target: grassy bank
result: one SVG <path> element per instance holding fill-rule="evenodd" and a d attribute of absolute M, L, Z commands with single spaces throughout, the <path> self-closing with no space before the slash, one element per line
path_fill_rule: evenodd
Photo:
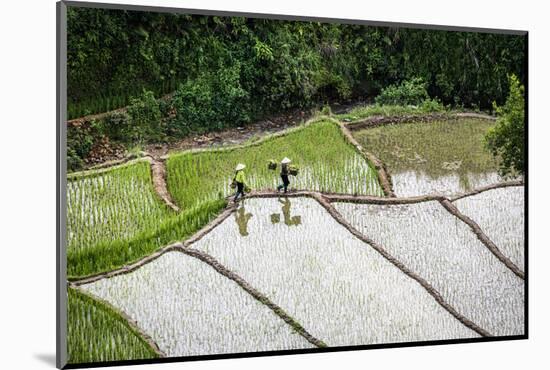
<path fill-rule="evenodd" d="M 442 113 L 440 114 L 451 113 L 448 109 L 436 101 L 432 100 L 428 100 L 418 106 L 406 105 L 394 105 L 376 104 L 360 106 L 353 109 L 347 113 L 337 115 L 338 119 L 346 121 L 357 121 L 376 116 L 397 116 L 422 115 L 436 113 Z"/>

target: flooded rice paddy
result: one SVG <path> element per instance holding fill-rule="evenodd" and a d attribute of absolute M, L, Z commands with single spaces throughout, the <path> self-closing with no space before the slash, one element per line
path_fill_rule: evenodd
<path fill-rule="evenodd" d="M 406 205 L 359 205 L 347 203 L 335 204 L 336 208 L 355 228 L 381 245 L 392 255 L 426 280 L 442 294 L 443 298 L 463 315 L 493 335 L 520 335 L 524 333 L 524 281 L 515 275 L 486 248 L 463 222 L 448 212 L 436 201 Z"/>
<path fill-rule="evenodd" d="M 498 162 L 484 146 L 484 135 L 495 123 L 477 119 L 462 119 L 427 123 L 394 125 L 365 129 L 353 133 L 361 144 L 385 163 L 391 175 L 396 196 L 409 196 L 436 193 L 452 195 L 466 192 L 479 187 L 503 181 L 498 174 Z"/>
<path fill-rule="evenodd" d="M 469 338 L 477 338 L 478 334 L 461 323 L 440 305 L 423 287 L 392 264 L 370 246 L 356 238 L 312 198 L 247 198 L 232 215 L 191 247 L 209 254 L 283 309 L 310 333 L 330 346 L 342 346 Z M 256 300 L 235 283 L 204 262 L 179 252 L 170 252 L 132 272 L 81 286 L 86 291 L 109 302 L 135 320 L 138 326 L 151 337 L 168 356 L 181 356 L 307 348 L 314 347 L 268 308 Z M 357 229 L 378 243 L 394 257 L 433 286 L 459 313 L 493 335 L 522 335 L 524 328 L 524 299 L 523 282 L 492 255 L 463 222 L 449 213 L 436 201 L 415 204 L 386 206 L 344 203 L 334 203 L 337 210 Z M 484 214 L 476 220 L 492 234 L 500 231 L 499 226 L 491 223 L 491 210 L 485 215 L 482 210 L 503 197 L 509 200 L 510 216 L 519 218 L 520 188 L 505 188 L 454 201 L 465 214 Z M 506 253 L 520 247 L 516 239 Z M 508 236 L 502 235 L 504 241 L 513 240 L 511 228 Z"/>
<path fill-rule="evenodd" d="M 409 170 L 400 172 L 390 172 L 393 184 L 393 188 L 396 195 L 402 197 L 431 194 L 440 194 L 446 196 L 452 196 L 472 190 L 476 188 L 504 181 L 503 178 L 499 176 L 497 172 L 477 173 L 471 173 L 461 174 L 451 171 L 446 175 L 434 177 L 425 172 L 419 172 L 415 170 Z"/>
<path fill-rule="evenodd" d="M 161 350 L 169 356 L 184 356 L 310 348 L 315 347 L 296 332 L 266 306 L 260 303 L 242 289 L 234 282 L 219 274 L 212 268 L 199 260 L 179 252 L 169 252 L 150 263 L 129 274 L 118 276 L 82 286 L 87 291 L 109 302 L 124 312 L 137 322 L 138 326 L 153 338 Z"/>
<path fill-rule="evenodd" d="M 476 333 L 465 327 L 445 310 L 415 281 L 408 277 L 369 246 L 357 239 L 338 223 L 314 200 L 307 198 L 247 199 L 233 217 L 228 219 L 192 247 L 211 255 L 282 307 L 313 335 L 331 346 L 335 346 L 477 337 Z"/>
<path fill-rule="evenodd" d="M 524 253 L 525 247 L 524 242 L 525 238 L 524 221 L 524 186 L 516 186 L 489 190 L 476 195 L 460 199 L 454 202 L 461 212 L 474 220 L 487 235 L 512 262 L 522 270 L 524 270 Z"/>

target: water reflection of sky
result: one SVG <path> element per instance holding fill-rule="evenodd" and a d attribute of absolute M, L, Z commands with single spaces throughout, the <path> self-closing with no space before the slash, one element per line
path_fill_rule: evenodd
<path fill-rule="evenodd" d="M 459 173 L 451 171 L 446 175 L 433 177 L 424 172 L 412 170 L 397 172 L 391 172 L 394 191 L 397 196 L 411 196 L 437 193 L 450 196 L 466 192 L 484 186 L 504 181 L 504 180 L 496 171 L 483 173 Z"/>
<path fill-rule="evenodd" d="M 396 196 L 411 196 L 437 193 L 448 196 L 466 192 L 484 186 L 504 181 L 498 174 L 499 162 L 484 145 L 484 137 L 489 129 L 494 126 L 493 122 L 474 120 L 452 120 L 414 125 L 397 125 L 361 130 L 354 133 L 360 143 L 380 159 L 390 171 Z"/>
<path fill-rule="evenodd" d="M 367 344 L 406 341 L 478 337 L 476 333 L 467 328 L 441 307 L 425 290 L 377 252 L 357 238 L 342 226 L 315 200 L 308 198 L 296 198 L 286 199 L 282 198 L 252 198 L 244 200 L 245 210 L 240 212 L 245 216 L 250 212 L 253 217 L 246 217 L 248 236 L 242 237 L 234 219 L 227 219 L 196 243 L 192 248 L 208 253 L 227 268 L 240 276 L 252 286 L 268 296 L 305 327 L 313 335 L 324 340 L 330 346 Z"/>

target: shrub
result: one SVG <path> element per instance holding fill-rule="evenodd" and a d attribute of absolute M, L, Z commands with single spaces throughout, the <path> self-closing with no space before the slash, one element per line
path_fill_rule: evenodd
<path fill-rule="evenodd" d="M 116 112 L 108 115 L 102 122 L 102 129 L 107 136 L 113 141 L 126 142 L 130 142 L 133 135 L 132 132 L 132 124 L 130 118 L 127 113 L 121 112 Z"/>
<path fill-rule="evenodd" d="M 381 93 L 375 99 L 376 103 L 383 105 L 419 105 L 429 98 L 426 87 L 427 83 L 420 78 L 413 78 L 413 79 L 404 81 L 398 85 L 391 85 L 383 89 Z"/>
<path fill-rule="evenodd" d="M 76 171 L 82 168 L 83 165 L 83 161 L 81 157 L 79 157 L 74 148 L 67 147 L 67 170 L 70 171 Z"/>
<path fill-rule="evenodd" d="M 325 101 L 336 99 L 347 100 L 352 94 L 352 88 L 349 82 L 341 76 L 325 69 L 323 69 L 317 74 L 315 83 L 317 91 L 317 97 Z"/>
<path fill-rule="evenodd" d="M 321 109 L 320 113 L 323 115 L 331 116 L 332 114 L 332 110 L 330 106 L 331 105 L 325 104 Z"/>
<path fill-rule="evenodd" d="M 144 89 L 141 95 L 130 100 L 130 104 L 127 109 L 129 119 L 131 126 L 128 133 L 130 141 L 134 143 L 138 142 L 157 141 L 161 139 L 163 135 L 161 124 L 161 113 L 159 103 L 155 97 L 153 92 Z"/>
<path fill-rule="evenodd" d="M 425 113 L 440 112 L 444 112 L 446 109 L 444 105 L 437 99 L 426 99 L 421 103 L 420 108 L 419 106 L 421 112 Z"/>
<path fill-rule="evenodd" d="M 83 159 L 87 157 L 92 147 L 96 137 L 98 136 L 97 132 L 97 126 L 89 122 L 85 122 L 80 126 L 67 126 L 67 167 L 69 171 L 75 171 L 81 169 L 83 165 Z"/>
<path fill-rule="evenodd" d="M 173 96 L 171 104 L 176 113 L 174 118 L 170 121 L 169 126 L 171 133 L 180 136 L 193 132 L 201 132 L 213 129 L 220 129 L 224 127 L 238 125 L 249 120 L 249 113 L 248 94 L 241 86 L 239 78 L 240 74 L 239 64 L 231 67 L 221 69 L 213 73 L 203 73 L 197 78 L 180 85 Z"/>
<path fill-rule="evenodd" d="M 526 123 L 524 113 L 524 88 L 520 83 L 519 79 L 514 75 L 509 75 L 509 95 L 504 105 L 500 107 L 493 103 L 494 108 L 498 116 L 496 125 L 486 134 L 486 145 L 493 154 L 501 158 L 501 162 L 499 171 L 503 176 L 510 175 L 514 173 L 524 174 L 524 135 Z"/>

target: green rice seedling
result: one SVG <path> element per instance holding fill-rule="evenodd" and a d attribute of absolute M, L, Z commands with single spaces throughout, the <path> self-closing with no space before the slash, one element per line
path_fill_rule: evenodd
<path fill-rule="evenodd" d="M 160 200 L 154 192 L 151 181 L 151 172 L 149 163 L 143 161 L 88 176 L 77 176 L 69 177 L 67 187 L 67 244 L 69 253 L 78 252 L 103 244 L 115 241 L 126 241 L 131 239 L 139 233 L 156 230 L 159 224 L 176 214 Z"/>
<path fill-rule="evenodd" d="M 67 275 L 71 278 L 104 272 L 117 268 L 146 256 L 161 247 L 177 241 L 181 241 L 191 236 L 214 218 L 226 205 L 226 200 L 219 199 L 204 203 L 186 210 L 157 224 L 155 228 L 142 231 L 129 240 L 113 240 L 97 244 L 93 247 L 79 250 L 69 250 L 67 256 Z"/>
<path fill-rule="evenodd" d="M 458 194 L 487 184 L 503 181 L 498 174 L 498 162 L 484 146 L 484 134 L 495 124 L 489 121 L 461 119 L 414 124 L 402 124 L 365 129 L 352 133 L 361 144 L 385 163 L 392 177 L 395 193 L 399 196 L 407 196 L 431 193 Z"/>
<path fill-rule="evenodd" d="M 69 287 L 68 292 L 68 320 L 67 324 L 68 334 L 67 338 L 68 362 L 72 364 L 111 361 L 158 358 L 157 354 L 151 347 L 116 311 L 104 304 L 74 290 Z"/>
<path fill-rule="evenodd" d="M 178 215 L 164 204 L 154 192 L 151 181 L 151 172 L 149 162 L 139 161 L 127 165 L 104 171 L 95 172 L 91 174 L 73 174 L 69 176 L 67 198 L 67 272 L 70 277 L 75 277 L 108 271 L 148 255 L 158 248 L 175 241 L 180 241 L 196 232 L 213 218 L 226 204 L 224 200 L 215 199 L 196 207 L 191 207 Z"/>
<path fill-rule="evenodd" d="M 315 347 L 276 315 L 266 306 L 251 296 L 232 281 L 217 272 L 209 265 L 195 258 L 179 252 L 168 252 L 157 259 L 130 273 L 84 285 L 81 288 L 107 301 L 124 312 L 139 323 L 142 329 L 153 338 L 163 352 L 170 356 L 186 356 L 283 350 Z"/>
<path fill-rule="evenodd" d="M 363 205 L 348 203 L 334 203 L 337 210 L 358 230 L 371 238 L 407 267 L 428 281 L 444 298 L 452 306 L 460 313 L 494 336 L 524 335 L 524 280 L 518 277 L 493 255 L 485 245 L 481 243 L 466 224 L 450 213 L 436 201 L 406 205 Z"/>
<path fill-rule="evenodd" d="M 211 255 L 282 307 L 314 336 L 322 340 L 329 346 L 337 346 L 479 337 L 478 334 L 463 325 L 437 303 L 428 292 L 368 245 L 355 237 L 328 214 L 325 209 L 311 198 L 293 198 L 267 199 L 253 198 L 244 201 L 234 217 L 229 218 L 191 247 Z"/>
<path fill-rule="evenodd" d="M 269 170 L 265 163 L 274 158 L 279 161 L 284 157 L 289 157 L 300 169 L 299 174 L 291 179 L 291 188 L 344 193 L 353 193 L 375 195 L 383 195 L 374 170 L 352 145 L 346 142 L 337 125 L 330 121 L 319 121 L 292 131 L 283 136 L 276 136 L 252 145 L 203 151 L 190 151 L 170 156 L 167 161 L 168 189 L 181 208 L 189 207 L 217 197 L 220 192 L 225 196 L 229 195 L 232 191 L 230 184 L 234 175 L 234 168 L 237 163 L 244 163 L 247 167 L 245 171 L 248 184 L 254 189 L 275 189 L 281 181 L 278 172 Z"/>
<path fill-rule="evenodd" d="M 479 194 L 460 199 L 454 202 L 461 212 L 474 220 L 503 253 L 517 266 L 524 271 L 525 234 L 524 225 L 524 186 L 513 187 L 499 188 L 483 192 Z"/>

